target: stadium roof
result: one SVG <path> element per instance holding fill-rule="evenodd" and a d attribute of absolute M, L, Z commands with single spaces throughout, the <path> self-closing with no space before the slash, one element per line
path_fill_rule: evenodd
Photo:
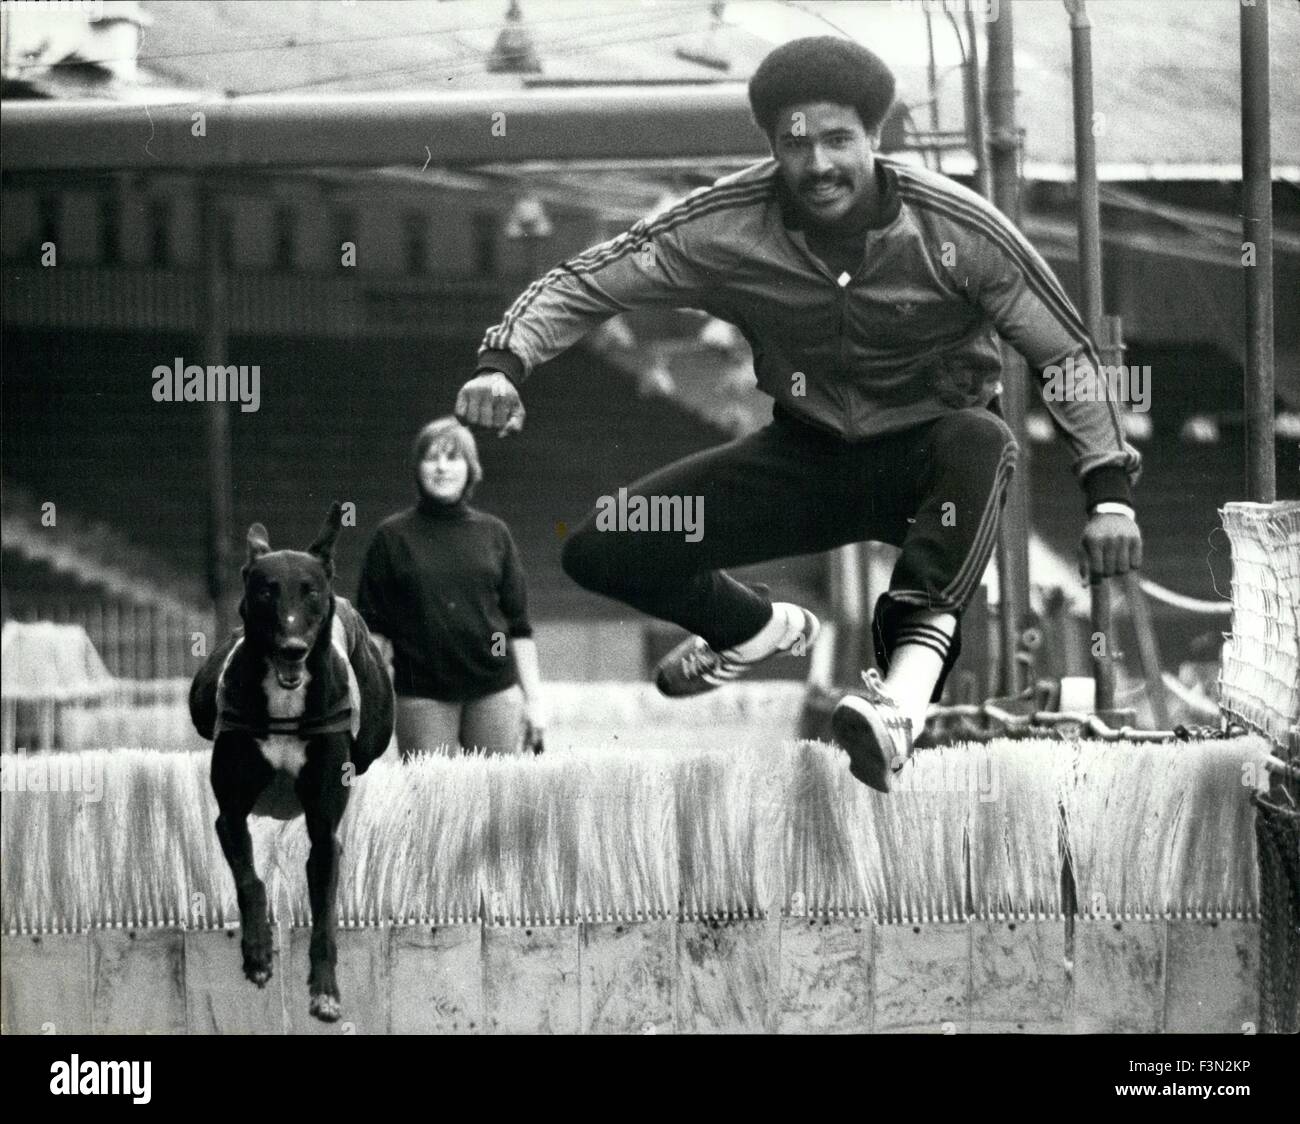
<path fill-rule="evenodd" d="M 772 45 L 800 35 L 846 33 L 874 48 L 897 70 L 900 97 L 928 127 L 925 6 L 899 2 L 782 4 L 772 0 L 731 0 L 720 9 L 706 0 L 624 0 L 609 6 L 582 0 L 518 0 L 541 70 L 522 74 L 494 72 L 488 66 L 506 15 L 507 0 L 382 0 L 328 5 L 302 0 L 250 4 L 239 0 L 148 0 L 139 63 L 159 83 L 230 94 L 462 90 L 543 85 L 735 81 L 746 79 Z M 1238 0 L 1095 0 L 1088 10 L 1092 22 L 1100 171 L 1106 179 L 1236 179 L 1240 169 Z M 1015 5 L 1018 115 L 1026 134 L 1026 173 L 1036 179 L 1073 179 L 1070 36 L 1064 5 L 1048 0 Z M 1272 4 L 1273 158 L 1280 176 L 1300 179 L 1300 99 L 1283 95 L 1293 79 L 1284 60 L 1300 57 L 1300 4 Z M 961 127 L 960 51 L 952 25 L 940 14 L 933 19 L 942 128 Z M 944 170 L 968 172 L 958 154 Z"/>
<path fill-rule="evenodd" d="M 145 0 L 104 6 L 138 26 L 141 41 L 130 59 L 110 57 L 133 37 L 75 34 L 68 20 L 35 27 L 21 56 L 6 52 L 6 76 L 11 95 L 162 103 L 227 97 L 456 92 L 468 94 L 504 89 L 731 84 L 737 91 L 772 45 L 806 34 L 847 34 L 877 50 L 897 72 L 899 96 L 919 129 L 930 129 L 926 11 L 930 11 L 938 81 L 939 129 L 949 132 L 963 127 L 961 20 L 945 18 L 942 4 L 897 0 L 851 3 L 766 0 L 513 0 L 522 19 L 507 21 L 508 0 L 371 0 L 325 4 L 312 0 Z M 1102 180 L 1238 180 L 1240 173 L 1238 0 L 1095 0 L 1088 10 L 1093 29 L 1099 170 Z M 1073 179 L 1070 35 L 1064 6 L 1054 0 L 1015 0 L 1018 117 L 1026 137 L 1025 175 L 1032 180 Z M 1300 181 L 1300 100 L 1285 95 L 1293 80 L 1284 60 L 1300 57 L 1300 3 L 1272 3 L 1273 161 L 1278 177 Z M 502 71 L 499 45 L 505 27 L 527 38 L 535 68 Z M 974 170 L 970 154 L 949 151 L 942 170 L 962 176 Z M 6 8 L 30 21 L 47 9 Z"/>

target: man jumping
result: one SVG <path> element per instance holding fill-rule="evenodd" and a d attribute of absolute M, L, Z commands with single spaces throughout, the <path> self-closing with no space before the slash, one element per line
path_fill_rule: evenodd
<path fill-rule="evenodd" d="M 865 672 L 866 695 L 844 697 L 833 714 L 833 731 L 859 781 L 887 793 L 960 651 L 960 616 L 976 592 L 992 551 L 1018 446 L 992 407 L 1000 388 L 999 333 L 1037 370 L 1074 359 L 1076 373 L 1100 365 L 1084 324 L 1048 266 L 1006 217 L 977 195 L 940 175 L 877 156 L 880 128 L 894 100 L 894 76 L 872 52 L 847 40 L 821 37 L 792 41 L 768 54 L 748 84 L 752 112 L 771 143 L 773 158 L 719 181 L 550 271 L 526 290 L 484 338 L 475 375 L 460 391 L 455 411 L 462 420 L 508 433 L 522 428 L 525 413 L 517 389 L 532 371 L 611 316 L 640 307 L 693 307 L 737 326 L 751 346 L 759 387 L 774 399 L 772 423 L 753 435 L 679 460 L 627 487 L 629 496 L 694 497 L 705 515 L 703 536 L 602 529 L 593 511 L 565 543 L 562 565 L 576 582 L 693 633 L 659 663 L 655 681 L 666 696 L 696 695 L 735 678 L 779 651 L 810 647 L 820 626 L 812 613 L 728 576 L 725 569 L 873 539 L 902 547 L 888 590 L 875 606 L 872 641 L 885 678 Z M 1081 565 L 1096 579 L 1141 565 L 1141 538 L 1129 497 L 1140 463 L 1108 394 L 1089 392 L 1046 405 L 1069 442 L 1089 514 L 1080 550 Z"/>

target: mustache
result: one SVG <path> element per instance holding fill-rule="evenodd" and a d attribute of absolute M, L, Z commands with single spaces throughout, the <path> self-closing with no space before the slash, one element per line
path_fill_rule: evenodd
<path fill-rule="evenodd" d="M 814 190 L 823 186 L 850 186 L 848 178 L 840 174 L 808 177 L 801 181 L 799 188 L 802 191 Z"/>

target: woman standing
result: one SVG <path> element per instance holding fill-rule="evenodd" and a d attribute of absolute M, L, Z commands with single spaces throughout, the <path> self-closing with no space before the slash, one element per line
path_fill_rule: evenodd
<path fill-rule="evenodd" d="M 527 745 L 539 753 L 545 721 L 537 654 L 528 615 L 524 572 L 506 523 L 467 504 L 483 475 L 473 434 L 449 416 L 430 423 L 416 436 L 412 455 L 418 498 L 415 506 L 389 517 L 376 530 L 363 564 L 356 606 L 391 665 L 397 699 L 396 735 L 403 760 L 420 751 L 455 753 L 458 746 L 490 753 L 513 753 Z"/>

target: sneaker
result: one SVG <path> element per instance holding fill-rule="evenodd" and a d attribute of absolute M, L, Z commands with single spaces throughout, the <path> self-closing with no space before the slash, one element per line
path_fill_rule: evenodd
<path fill-rule="evenodd" d="M 659 661 L 655 671 L 656 687 L 667 697 L 685 697 L 705 693 L 737 678 L 772 656 L 802 643 L 802 651 L 806 652 L 814 643 L 820 630 L 820 622 L 812 612 L 801 608 L 804 623 L 799 630 L 765 656 L 750 660 L 737 659 L 730 650 L 716 651 L 701 637 L 693 636 L 684 640 Z"/>
<path fill-rule="evenodd" d="M 865 697 L 846 695 L 836 706 L 832 715 L 832 728 L 835 741 L 849 754 L 851 775 L 868 786 L 883 793 L 890 792 L 892 776 L 905 765 L 912 752 L 913 736 L 911 720 L 903 715 L 875 669 L 863 673 Z"/>

